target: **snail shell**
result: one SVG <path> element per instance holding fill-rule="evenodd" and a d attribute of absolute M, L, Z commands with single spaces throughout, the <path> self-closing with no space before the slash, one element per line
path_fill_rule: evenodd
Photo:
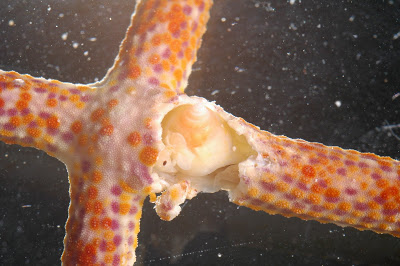
<path fill-rule="evenodd" d="M 190 104 L 177 107 L 167 114 L 162 122 L 163 132 L 162 136 L 166 149 L 170 150 L 171 161 L 181 173 L 191 176 L 204 176 L 209 174 L 219 168 L 237 162 L 237 157 L 233 143 L 231 131 L 225 121 L 217 114 L 201 104 L 189 105 Z"/>

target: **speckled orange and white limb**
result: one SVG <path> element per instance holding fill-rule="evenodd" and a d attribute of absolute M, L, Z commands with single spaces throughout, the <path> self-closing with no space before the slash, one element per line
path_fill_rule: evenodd
<path fill-rule="evenodd" d="M 160 191 L 160 185 L 157 181 L 158 177 L 151 172 L 151 166 L 155 164 L 159 152 L 161 110 L 165 104 L 169 110 L 173 105 L 174 97 L 184 90 L 201 41 L 209 15 L 210 1 L 149 1 L 138 1 L 131 24 L 121 45 L 119 54 L 113 66 L 102 81 L 91 86 L 96 88 L 98 92 L 96 102 L 88 113 L 82 117 L 86 124 L 92 126 L 96 134 L 90 135 L 87 143 L 77 148 L 85 150 L 77 152 L 87 160 L 73 166 L 71 177 L 71 201 L 68 221 L 66 227 L 65 248 L 62 259 L 64 265 L 84 265 L 95 264 L 132 265 L 135 261 L 135 249 L 138 244 L 137 238 L 143 201 L 150 191 Z"/>
<path fill-rule="evenodd" d="M 83 85 L 78 85 L 40 78 L 34 78 L 29 75 L 22 75 L 15 72 L 7 72 L 0 70 L 0 130 L 1 140 L 11 144 L 15 143 L 24 146 L 33 146 L 43 150 L 59 158 L 64 158 L 70 151 L 69 147 L 72 142 L 76 141 L 76 134 L 81 130 L 82 126 L 77 119 L 85 109 L 93 96 L 91 87 Z"/>
<path fill-rule="evenodd" d="M 248 138 L 257 153 L 256 157 L 243 162 L 239 166 L 239 174 L 240 182 L 237 188 L 230 192 L 230 198 L 234 203 L 273 214 L 279 214 L 289 217 L 297 217 L 307 220 L 316 220 L 323 223 L 334 223 L 341 226 L 351 226 L 361 230 L 367 229 L 380 233 L 388 233 L 400 238 L 400 162 L 387 157 L 381 157 L 368 153 L 362 153 L 352 150 L 344 150 L 338 147 L 328 147 L 318 143 L 310 143 L 303 140 L 295 140 L 282 136 L 276 136 L 264 131 L 250 130 Z"/>
<path fill-rule="evenodd" d="M 99 84 L 115 85 L 115 81 L 133 80 L 149 87 L 159 87 L 181 93 L 185 90 L 193 64 L 196 60 L 196 53 L 201 44 L 201 38 L 206 29 L 206 24 L 209 18 L 209 11 L 213 1 L 193 0 L 171 0 L 167 1 L 155 0 L 137 1 L 135 12 L 132 16 L 132 22 L 120 47 L 119 53 L 112 68 L 110 68 L 106 76 Z"/>

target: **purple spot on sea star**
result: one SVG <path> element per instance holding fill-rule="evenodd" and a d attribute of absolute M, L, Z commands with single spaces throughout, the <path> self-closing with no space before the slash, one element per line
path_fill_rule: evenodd
<path fill-rule="evenodd" d="M 356 210 L 364 211 L 368 209 L 369 208 L 367 204 L 366 203 L 356 202 L 354 207 L 355 207 Z"/>
<path fill-rule="evenodd" d="M 4 124 L 3 128 L 6 130 L 11 131 L 15 130 L 17 128 L 15 126 L 10 123 L 5 123 L 7 124 Z"/>
<path fill-rule="evenodd" d="M 113 219 L 111 225 L 111 229 L 115 231 L 116 230 L 119 228 L 119 224 L 118 221 Z"/>
<path fill-rule="evenodd" d="M 118 213 L 119 211 L 119 206 L 118 202 L 112 202 L 111 206 L 112 210 L 114 213 Z"/>
<path fill-rule="evenodd" d="M 261 181 L 261 185 L 263 189 L 269 192 L 272 192 L 276 190 L 276 185 L 271 183 L 268 183 L 264 181 Z"/>
<path fill-rule="evenodd" d="M 122 237 L 119 235 L 115 235 L 113 239 L 114 244 L 117 246 L 119 246 L 122 240 Z"/>
<path fill-rule="evenodd" d="M 334 212 L 334 214 L 339 215 L 337 216 L 342 216 L 346 214 L 346 211 L 340 209 L 336 209 Z"/>
<path fill-rule="evenodd" d="M 317 212 L 321 212 L 325 210 L 325 208 L 321 206 L 315 205 L 311 207 L 311 210 Z"/>
<path fill-rule="evenodd" d="M 198 24 L 195 20 L 192 25 L 192 32 L 195 32 L 197 30 Z"/>
<path fill-rule="evenodd" d="M 339 175 L 346 176 L 347 172 L 346 174 L 346 169 L 344 168 L 340 168 L 336 170 L 338 171 L 337 172 Z"/>
<path fill-rule="evenodd" d="M 377 180 L 382 178 L 382 176 L 376 173 L 372 173 L 371 176 L 373 179 Z"/>
<path fill-rule="evenodd" d="M 107 245 L 105 240 L 102 240 L 99 246 L 99 250 L 103 252 L 107 251 L 106 250 Z"/>
<path fill-rule="evenodd" d="M 180 25 L 181 29 L 185 29 L 187 26 L 187 22 L 186 21 L 182 21 Z"/>
<path fill-rule="evenodd" d="M 339 198 L 337 197 L 325 197 L 326 201 L 333 203 L 335 203 L 339 201 Z"/>
<path fill-rule="evenodd" d="M 183 8 L 183 10 L 184 14 L 188 16 L 192 12 L 192 8 L 188 5 L 185 5 Z"/>
<path fill-rule="evenodd" d="M 292 183 L 293 182 L 293 178 L 289 175 L 288 174 L 284 174 L 282 178 L 283 178 L 283 180 L 287 183 Z"/>
<path fill-rule="evenodd" d="M 54 135 L 53 136 L 57 134 L 59 131 L 58 129 L 54 128 L 47 128 L 46 132 L 50 135 Z"/>
<path fill-rule="evenodd" d="M 171 55 L 171 50 L 168 48 L 166 48 L 162 55 L 162 57 L 166 59 L 170 57 Z"/>
<path fill-rule="evenodd" d="M 112 86 L 109 90 L 110 92 L 114 92 L 118 91 L 120 87 L 116 86 Z"/>
<path fill-rule="evenodd" d="M 86 102 L 88 102 L 90 100 L 90 96 L 88 95 L 82 95 L 81 97 L 81 101 Z"/>
<path fill-rule="evenodd" d="M 135 225 L 131 220 L 128 224 L 128 227 L 130 231 L 133 231 L 135 227 Z"/>
<path fill-rule="evenodd" d="M 60 95 L 59 98 L 60 101 L 65 101 L 69 98 L 68 97 L 64 95 Z"/>
<path fill-rule="evenodd" d="M 355 165 L 355 162 L 351 160 L 345 160 L 345 164 L 348 166 Z"/>
<path fill-rule="evenodd" d="M 306 184 L 302 182 L 298 182 L 297 184 L 298 188 L 303 189 L 301 190 L 307 191 L 308 189 Z"/>
<path fill-rule="evenodd" d="M 25 108 L 19 112 L 22 114 L 20 115 L 24 116 L 29 114 L 30 113 L 30 109 L 29 108 Z"/>
<path fill-rule="evenodd" d="M 382 212 L 384 215 L 391 216 L 396 215 L 399 211 L 396 209 L 386 209 L 382 210 Z"/>
<path fill-rule="evenodd" d="M 204 10 L 205 6 L 205 5 L 204 1 L 202 1 L 199 6 L 199 11 L 202 12 Z"/>
<path fill-rule="evenodd" d="M 131 214 L 132 215 L 137 213 L 137 208 L 134 206 L 133 205 L 130 209 L 129 214 Z"/>
<path fill-rule="evenodd" d="M 39 115 L 41 118 L 46 119 L 50 117 L 50 114 L 46 112 L 40 112 Z"/>
<path fill-rule="evenodd" d="M 158 64 L 154 65 L 153 69 L 156 73 L 160 73 L 162 70 L 163 69 L 161 64 Z"/>
<path fill-rule="evenodd" d="M 38 87 L 34 88 L 34 91 L 38 93 L 45 93 L 46 91 L 46 89 Z"/>
<path fill-rule="evenodd" d="M 157 78 L 153 77 L 152 77 L 148 79 L 148 82 L 152 85 L 158 86 L 159 84 L 159 80 Z"/>
<path fill-rule="evenodd" d="M 370 217 L 364 217 L 360 220 L 364 223 L 372 223 L 376 220 Z"/>
<path fill-rule="evenodd" d="M 377 203 L 382 204 L 386 201 L 383 197 L 380 196 L 376 196 L 374 199 Z"/>
<path fill-rule="evenodd" d="M 84 160 L 83 162 L 82 160 L 82 166 L 81 164 L 82 172 L 85 173 L 86 173 L 90 170 L 91 164 L 89 161 Z"/>
<path fill-rule="evenodd" d="M 74 137 L 74 135 L 72 133 L 68 132 L 67 133 L 63 133 L 62 135 L 62 139 L 66 142 L 68 143 L 72 141 Z"/>
<path fill-rule="evenodd" d="M 113 258 L 113 266 L 117 266 L 120 265 L 120 256 L 116 254 L 115 254 Z"/>
<path fill-rule="evenodd" d="M 18 112 L 19 111 L 15 108 L 12 108 L 7 110 L 7 115 L 10 116 L 15 116 Z"/>
<path fill-rule="evenodd" d="M 357 192 L 357 190 L 352 188 L 346 188 L 345 191 L 346 194 L 351 195 L 355 195 Z"/>
<path fill-rule="evenodd" d="M 116 185 L 114 185 L 111 189 L 111 193 L 116 196 L 119 196 L 122 192 L 122 188 L 120 186 Z"/>
<path fill-rule="evenodd" d="M 391 172 L 392 170 L 392 168 L 388 166 L 385 165 L 381 165 L 380 167 L 383 171 L 387 172 Z"/>
<path fill-rule="evenodd" d="M 331 155 L 327 157 L 331 160 L 332 160 L 336 161 L 341 159 L 339 157 L 334 155 Z"/>

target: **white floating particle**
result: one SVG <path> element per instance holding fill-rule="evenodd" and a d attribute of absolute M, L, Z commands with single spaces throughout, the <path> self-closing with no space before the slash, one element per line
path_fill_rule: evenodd
<path fill-rule="evenodd" d="M 400 31 L 398 32 L 397 33 L 393 35 L 393 40 L 395 40 L 399 38 L 400 36 Z"/>
<path fill-rule="evenodd" d="M 245 71 L 245 69 L 243 68 L 241 68 L 237 66 L 233 69 L 237 72 L 240 73 Z"/>
<path fill-rule="evenodd" d="M 222 17 L 221 20 L 221 22 L 226 22 L 226 18 L 224 17 Z"/>
<path fill-rule="evenodd" d="M 293 5 L 295 4 L 296 0 L 290 0 L 290 4 Z"/>
<path fill-rule="evenodd" d="M 89 52 L 87 51 L 85 51 L 84 54 L 84 56 L 88 56 Z"/>
<path fill-rule="evenodd" d="M 80 43 L 74 42 L 73 41 L 72 46 L 75 50 L 76 49 L 78 48 L 79 44 Z"/>
<path fill-rule="evenodd" d="M 62 14 L 61 12 L 58 16 L 61 18 L 65 17 L 64 16 L 63 12 Z"/>
<path fill-rule="evenodd" d="M 296 30 L 297 30 L 297 28 L 295 24 L 293 23 L 291 23 L 289 27 L 289 29 Z"/>
<path fill-rule="evenodd" d="M 321 24 L 319 24 L 318 23 L 317 28 L 321 28 Z"/>
<path fill-rule="evenodd" d="M 63 41 L 67 40 L 68 36 L 68 32 L 66 32 L 61 35 L 62 40 L 65 40 Z"/>
<path fill-rule="evenodd" d="M 218 257 L 222 257 L 222 254 L 220 253 L 217 254 Z"/>
<path fill-rule="evenodd" d="M 337 107 L 341 107 L 341 103 L 342 105 L 341 101 L 337 100 L 336 102 L 335 100 L 335 104 Z"/>
<path fill-rule="evenodd" d="M 97 41 L 97 38 L 96 37 L 92 37 L 88 39 L 90 40 L 89 41 L 93 42 Z"/>
<path fill-rule="evenodd" d="M 219 90 L 213 90 L 215 91 L 211 92 L 212 97 L 213 96 L 220 92 Z"/>
<path fill-rule="evenodd" d="M 355 15 L 352 15 L 349 19 L 350 22 L 353 22 L 355 18 Z"/>
<path fill-rule="evenodd" d="M 394 100 L 399 97 L 400 97 L 400 92 L 398 93 L 397 93 L 392 96 L 392 100 Z"/>
<path fill-rule="evenodd" d="M 14 20 L 9 20 L 8 25 L 11 26 L 15 26 L 15 24 Z"/>

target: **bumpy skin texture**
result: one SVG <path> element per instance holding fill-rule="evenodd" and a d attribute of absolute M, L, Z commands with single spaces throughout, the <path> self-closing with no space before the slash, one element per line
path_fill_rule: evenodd
<path fill-rule="evenodd" d="M 297 217 L 307 220 L 316 220 L 323 223 L 333 223 L 343 226 L 351 226 L 361 230 L 369 229 L 379 233 L 388 233 L 400 238 L 400 162 L 387 157 L 381 157 L 368 153 L 361 153 L 354 150 L 344 150 L 338 147 L 328 147 L 318 143 L 310 143 L 303 140 L 295 140 L 282 136 L 276 136 L 267 132 L 256 129 L 252 132 L 246 133 L 254 136 L 252 141 L 258 153 L 254 161 L 245 162 L 240 167 L 240 188 L 229 196 L 234 203 L 273 214 L 279 214 L 289 217 Z"/>
<path fill-rule="evenodd" d="M 39 148 L 58 158 L 66 164 L 69 173 L 71 201 L 66 229 L 65 247 L 61 262 L 66 265 L 132 265 L 135 260 L 135 251 L 143 201 L 150 194 L 167 189 L 159 200 L 158 211 L 162 218 L 168 220 L 173 218 L 169 210 L 178 205 L 188 196 L 189 181 L 181 181 L 166 188 L 160 187 L 158 177 L 151 172 L 162 146 L 161 133 L 161 120 L 166 111 L 187 101 L 187 97 L 183 93 L 204 32 L 212 1 L 193 0 L 183 1 L 160 1 L 149 0 L 139 2 L 115 63 L 101 82 L 87 85 L 75 85 L 23 75 L 13 72 L 0 71 L 0 133 L 1 141 Z M 239 186 L 229 193 L 231 200 L 237 204 L 270 213 L 328 222 L 400 236 L 400 163 L 390 158 L 341 149 L 270 134 L 226 113 L 216 105 L 214 110 L 220 114 L 234 130 L 245 136 L 257 155 L 239 164 Z"/>

